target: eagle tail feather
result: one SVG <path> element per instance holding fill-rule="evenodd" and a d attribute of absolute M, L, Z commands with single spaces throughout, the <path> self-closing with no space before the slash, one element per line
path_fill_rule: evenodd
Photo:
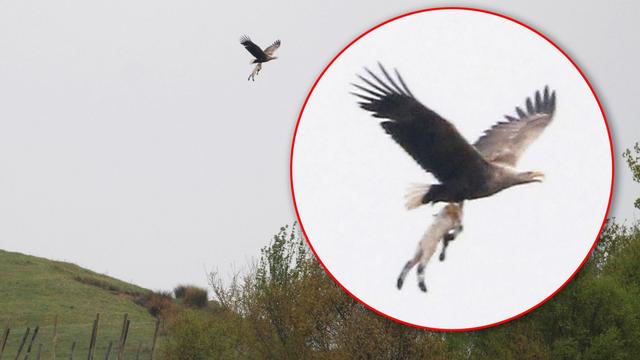
<path fill-rule="evenodd" d="M 433 185 L 427 184 L 412 184 L 407 191 L 405 198 L 406 202 L 405 203 L 405 207 L 409 210 L 415 209 L 421 205 L 424 204 L 424 200 L 425 196 L 429 191 Z"/>

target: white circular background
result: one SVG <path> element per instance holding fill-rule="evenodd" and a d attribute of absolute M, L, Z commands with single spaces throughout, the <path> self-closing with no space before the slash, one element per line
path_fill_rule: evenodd
<path fill-rule="evenodd" d="M 292 160 L 292 184 L 300 220 L 317 255 L 336 280 L 363 302 L 388 316 L 419 326 L 444 329 L 474 328 L 503 321 L 534 307 L 558 289 L 576 270 L 595 241 L 608 207 L 612 178 L 611 148 L 605 122 L 589 86 L 567 58 L 542 37 L 515 22 L 491 14 L 462 10 L 439 10 L 414 14 L 391 22 L 365 35 L 337 58 L 317 84 L 304 109 L 296 135 Z M 512 188 L 487 198 L 465 202 L 464 231 L 448 248 L 446 262 L 437 261 L 437 252 L 426 268 L 427 294 L 418 291 L 414 270 L 410 272 L 401 291 L 395 287 L 397 276 L 440 207 L 424 206 L 412 211 L 405 210 L 403 194 L 410 183 L 431 183 L 437 181 L 417 165 L 379 126 L 379 121 L 357 106 L 351 85 L 366 66 L 378 72 L 377 61 L 389 68 L 397 68 L 418 100 L 452 122 L 469 142 L 475 141 L 483 131 L 524 104 L 525 98 L 547 85 L 557 91 L 557 108 L 553 122 L 517 163 L 519 169 L 545 171 L 546 181 Z"/>

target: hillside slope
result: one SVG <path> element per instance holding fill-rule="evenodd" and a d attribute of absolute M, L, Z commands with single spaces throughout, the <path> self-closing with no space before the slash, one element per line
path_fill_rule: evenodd
<path fill-rule="evenodd" d="M 15 356 L 21 339 L 27 327 L 41 326 L 34 344 L 34 350 L 42 342 L 43 354 L 50 354 L 52 347 L 53 324 L 57 316 L 58 322 L 58 339 L 56 349 L 57 356 L 68 358 L 72 342 L 76 342 L 76 357 L 85 356 L 91 335 L 92 323 L 96 313 L 100 313 L 100 323 L 97 341 L 98 354 L 102 354 L 110 341 L 116 341 L 120 334 L 123 316 L 127 312 L 131 321 L 128 344 L 128 353 L 136 352 L 139 345 L 143 350 L 149 348 L 155 325 L 155 320 L 144 307 L 133 302 L 150 291 L 140 287 L 84 269 L 76 265 L 17 253 L 0 250 L 0 334 L 7 328 L 11 328 L 4 357 Z"/>

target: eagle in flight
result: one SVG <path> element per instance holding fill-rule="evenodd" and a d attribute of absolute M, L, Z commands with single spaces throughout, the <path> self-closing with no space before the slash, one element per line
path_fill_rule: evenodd
<path fill-rule="evenodd" d="M 525 110 L 519 107 L 515 108 L 517 116 L 505 115 L 506 121 L 498 122 L 490 128 L 473 144 L 467 142 L 454 125 L 424 105 L 414 97 L 399 73 L 395 70 L 395 81 L 381 64 L 380 69 L 385 81 L 368 69 L 369 79 L 359 76 L 364 85 L 352 84 L 362 92 L 353 94 L 360 98 L 359 107 L 372 113 L 372 117 L 385 119 L 379 124 L 422 168 L 436 177 L 440 184 L 424 185 L 412 188 L 406 197 L 408 210 L 424 204 L 440 202 L 459 203 L 465 200 L 487 197 L 512 186 L 542 181 L 544 174 L 539 171 L 518 171 L 514 168 L 519 158 L 531 143 L 535 141 L 552 120 L 555 111 L 556 95 L 546 86 L 542 92 L 536 91 L 533 99 L 527 97 Z"/>
<path fill-rule="evenodd" d="M 462 201 L 487 197 L 512 186 L 540 181 L 544 173 L 537 171 L 515 171 L 516 163 L 530 144 L 536 140 L 553 119 L 556 105 L 556 94 L 547 87 L 541 92 L 537 90 L 532 98 L 526 98 L 524 111 L 520 106 L 515 108 L 516 116 L 506 115 L 506 121 L 499 121 L 491 127 L 473 144 L 466 141 L 453 125 L 415 98 L 396 69 L 395 79 L 380 65 L 382 77 L 365 68 L 369 78 L 357 75 L 364 84 L 352 84 L 360 91 L 352 93 L 360 99 L 359 106 L 372 113 L 373 117 L 383 119 L 380 124 L 387 134 L 405 150 L 424 170 L 433 174 L 440 184 L 416 186 L 407 195 L 407 208 L 412 209 L 424 204 L 440 202 L 448 203 L 438 214 L 418 245 L 415 254 L 404 266 L 397 281 L 398 290 L 402 287 L 405 277 L 412 267 L 418 265 L 418 286 L 423 291 L 427 291 L 424 278 L 424 269 L 436 249 L 438 242 L 442 239 L 443 245 L 439 260 L 444 261 L 446 247 L 462 230 Z"/>
<path fill-rule="evenodd" d="M 240 38 L 240 42 L 247 50 L 250 53 L 255 57 L 251 60 L 250 64 L 256 64 L 255 68 L 249 76 L 248 79 L 249 80 L 255 81 L 255 77 L 260 71 L 262 67 L 262 63 L 277 59 L 277 57 L 273 56 L 274 52 L 279 48 L 281 44 L 280 40 L 277 40 L 272 44 L 263 50 L 251 40 L 248 36 L 245 35 Z"/>

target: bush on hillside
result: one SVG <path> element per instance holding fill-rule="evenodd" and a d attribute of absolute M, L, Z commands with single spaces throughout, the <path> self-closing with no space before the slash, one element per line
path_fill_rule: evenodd
<path fill-rule="evenodd" d="M 196 286 L 190 285 L 179 285 L 174 288 L 174 294 L 176 299 L 181 299 L 183 304 L 189 307 L 196 308 L 203 308 L 207 306 L 208 302 L 208 290 Z"/>
<path fill-rule="evenodd" d="M 183 300 L 183 304 L 190 307 L 199 308 L 203 308 L 207 306 L 208 300 L 208 293 L 206 289 L 201 288 L 193 286 L 190 286 L 185 289 Z"/>
<path fill-rule="evenodd" d="M 155 317 L 165 315 L 168 311 L 173 310 L 175 306 L 173 297 L 171 292 L 163 291 L 158 291 L 156 292 L 152 292 L 138 297 L 135 301 L 138 304 L 147 308 L 150 314 Z"/>
<path fill-rule="evenodd" d="M 175 287 L 173 292 L 176 299 L 182 299 L 184 296 L 188 287 L 190 286 L 186 285 L 182 285 L 182 284 Z"/>
<path fill-rule="evenodd" d="M 221 311 L 215 314 L 201 310 L 187 309 L 171 315 L 167 321 L 167 330 L 170 335 L 162 342 L 160 350 L 160 358 L 167 359 L 197 360 L 204 359 L 245 359 L 254 357 L 244 353 L 244 349 L 241 343 L 241 329 L 238 316 L 230 312 Z"/>

